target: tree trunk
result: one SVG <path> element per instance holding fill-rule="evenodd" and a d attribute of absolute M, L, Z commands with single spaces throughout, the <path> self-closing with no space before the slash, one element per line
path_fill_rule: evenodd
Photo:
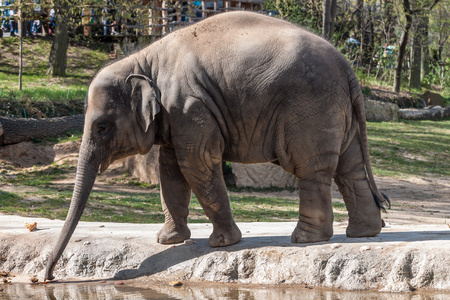
<path fill-rule="evenodd" d="M 385 0 L 384 3 L 384 12 L 383 16 L 384 22 L 384 32 L 385 38 L 384 38 L 386 45 L 390 45 L 392 37 L 395 36 L 394 30 L 394 26 L 395 22 L 392 12 L 394 8 L 392 7 L 394 6 L 391 0 Z"/>
<path fill-rule="evenodd" d="M 55 2 L 55 11 L 56 9 L 55 18 L 55 32 L 49 58 L 49 66 L 47 74 L 51 76 L 65 76 L 65 73 L 67 58 L 68 40 L 69 42 L 67 20 L 66 16 L 68 12 L 69 8 L 68 2 L 65 0 L 59 0 Z"/>
<path fill-rule="evenodd" d="M 19 36 L 20 41 L 19 44 L 19 68 L 18 85 L 18 89 L 21 90 L 22 90 L 22 84 L 23 66 L 23 37 L 21 33 Z M 23 26 L 22 27 L 23 29 Z"/>
<path fill-rule="evenodd" d="M 419 22 L 420 22 L 419 18 L 413 18 L 417 20 L 412 34 L 413 38 L 413 44 L 411 48 L 411 54 L 410 58 L 411 62 L 410 71 L 410 83 L 409 81 L 410 88 L 420 88 L 421 84 L 420 77 L 421 59 L 422 53 L 421 54 L 422 47 L 422 43 L 420 34 L 419 29 L 420 25 Z"/>
<path fill-rule="evenodd" d="M 5 145 L 28 141 L 32 139 L 40 139 L 48 137 L 55 137 L 69 130 L 83 130 L 84 122 L 84 115 L 76 115 L 74 116 L 70 116 L 57 118 L 39 119 L 8 118 L 0 117 L 0 145 Z"/>
<path fill-rule="evenodd" d="M 19 46 L 19 68 L 18 85 L 18 89 L 22 91 L 22 84 L 23 64 L 23 38 L 25 34 L 25 32 L 24 28 L 25 28 L 22 14 L 22 10 L 21 1 L 19 0 L 18 3 L 19 7 L 18 14 L 19 18 L 18 22 L 19 38 L 20 39 Z"/>
<path fill-rule="evenodd" d="M 337 0 L 331 0 L 330 7 L 331 12 L 330 13 L 329 31 L 329 38 L 331 41 L 334 31 L 334 26 L 336 14 L 337 6 Z"/>
<path fill-rule="evenodd" d="M 428 38 L 429 30 L 429 14 L 427 14 L 421 19 L 420 33 L 422 37 L 421 65 L 420 72 L 420 79 L 422 83 L 427 75 L 428 75 L 430 71 L 429 66 L 430 62 L 429 55 L 429 36 Z"/>
<path fill-rule="evenodd" d="M 363 57 L 364 47 L 363 49 L 364 41 L 364 23 L 363 19 L 364 1 L 362 0 L 357 0 L 357 11 L 356 15 L 357 21 L 357 30 L 359 37 L 360 44 L 359 47 L 359 57 L 357 61 L 358 65 L 358 67 L 361 67 L 363 63 Z"/>
<path fill-rule="evenodd" d="M 412 17 L 410 5 L 409 0 L 403 0 L 403 9 L 405 13 L 406 18 L 406 22 L 405 27 L 402 33 L 398 53 L 396 58 L 395 67 L 394 83 L 393 90 L 395 93 L 399 93 L 401 85 L 401 77 L 404 58 L 408 41 L 409 34 L 412 23 Z"/>
<path fill-rule="evenodd" d="M 334 32 L 334 23 L 336 12 L 337 1 L 335 0 L 323 0 L 322 4 L 323 6 L 323 26 L 322 30 L 323 36 L 329 40 L 331 40 Z"/>
<path fill-rule="evenodd" d="M 415 88 L 420 88 L 425 77 L 428 73 L 428 66 L 429 62 L 428 55 L 428 33 L 429 11 L 423 11 L 414 16 L 415 22 L 415 28 L 413 38 L 413 45 L 411 54 L 412 64 L 411 68 L 410 87 Z"/>
<path fill-rule="evenodd" d="M 323 26 L 322 31 L 324 39 L 325 38 L 329 38 L 330 29 L 331 9 L 331 0 L 323 0 L 322 4 L 323 6 Z"/>

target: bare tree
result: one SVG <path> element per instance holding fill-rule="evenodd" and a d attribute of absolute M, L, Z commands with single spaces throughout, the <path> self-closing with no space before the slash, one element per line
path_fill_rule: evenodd
<path fill-rule="evenodd" d="M 401 80 L 402 68 L 409 36 L 411 27 L 412 26 L 413 16 L 417 14 L 423 10 L 431 11 L 432 9 L 440 0 L 435 0 L 432 4 L 427 7 L 424 7 L 420 9 L 412 9 L 409 0 L 403 0 L 402 3 L 403 11 L 405 15 L 406 19 L 406 23 L 404 25 L 402 35 L 400 41 L 398 54 L 396 58 L 395 66 L 395 70 L 393 90 L 395 93 L 399 93 L 401 85 Z"/>
<path fill-rule="evenodd" d="M 331 40 L 332 36 L 334 32 L 334 22 L 336 14 L 337 0 L 323 0 L 322 5 L 323 3 L 323 29 L 322 27 L 323 37 L 324 37 L 330 40 Z"/>
<path fill-rule="evenodd" d="M 55 18 L 55 32 L 51 49 L 49 57 L 49 67 L 46 74 L 53 76 L 65 76 L 66 63 L 67 59 L 67 52 L 69 39 L 68 32 L 68 20 L 69 8 L 70 8 L 68 0 L 54 0 Z"/>

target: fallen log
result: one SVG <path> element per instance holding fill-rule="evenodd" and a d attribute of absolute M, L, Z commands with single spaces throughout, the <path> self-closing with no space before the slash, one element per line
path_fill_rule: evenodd
<path fill-rule="evenodd" d="M 68 116 L 55 118 L 35 119 L 13 118 L 8 118 L 0 117 L 0 145 L 6 145 L 29 141 L 33 139 L 41 139 L 51 137 L 55 137 L 64 133 L 70 130 L 83 130 L 84 124 L 84 115 L 75 115 L 73 116 Z"/>
<path fill-rule="evenodd" d="M 399 118 L 401 119 L 414 120 L 423 120 L 442 119 L 446 117 L 450 116 L 450 107 L 445 107 L 443 108 L 439 106 L 435 106 L 433 107 L 429 107 L 422 109 L 412 109 L 414 108 L 400 109 L 399 112 Z"/>

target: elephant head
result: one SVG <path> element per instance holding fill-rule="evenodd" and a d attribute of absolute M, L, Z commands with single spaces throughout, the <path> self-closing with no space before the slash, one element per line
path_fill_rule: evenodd
<path fill-rule="evenodd" d="M 153 81 L 144 75 L 134 74 L 127 76 L 117 76 L 107 68 L 100 72 L 93 80 L 89 88 L 86 103 L 86 111 L 83 138 L 79 154 L 79 158 L 73 194 L 67 217 L 54 249 L 48 259 L 45 276 L 46 281 L 54 279 L 53 272 L 55 265 L 61 256 L 81 217 L 95 180 L 98 171 L 104 172 L 113 161 L 122 158 L 139 153 L 144 154 L 148 152 L 154 143 L 157 124 L 155 120 L 160 109 L 161 102 L 160 97 L 160 91 Z"/>

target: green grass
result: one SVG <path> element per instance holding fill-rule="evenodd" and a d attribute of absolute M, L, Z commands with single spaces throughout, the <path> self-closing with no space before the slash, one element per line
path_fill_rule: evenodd
<path fill-rule="evenodd" d="M 85 98 L 87 91 L 87 84 L 79 85 L 74 85 L 67 87 L 62 84 L 55 85 L 49 86 L 38 86 L 26 87 L 21 90 L 17 90 L 13 88 L 17 83 L 12 80 L 4 80 L 10 82 L 10 87 L 2 86 L 0 89 L 0 99 L 23 99 L 31 101 L 54 101 L 58 102 L 74 100 L 82 100 Z M 35 82 L 40 82 L 36 78 Z M 28 80 L 34 80 L 29 77 Z"/>
<path fill-rule="evenodd" d="M 119 192 L 117 193 L 93 191 L 83 214 L 82 221 L 138 223 L 164 223 L 164 218 L 159 193 L 149 191 L 140 193 Z M 72 194 L 72 189 L 62 190 L 47 184 L 37 190 L 17 193 L 0 192 L 0 212 L 31 217 L 41 217 L 53 219 L 65 219 L 69 207 Z M 292 199 L 235 195 L 231 195 L 230 198 L 233 215 L 237 222 L 260 222 L 293 221 L 298 220 L 298 201 Z M 189 222 L 194 223 L 210 222 L 205 215 L 195 195 L 191 199 Z M 333 207 L 343 212 L 335 212 L 335 221 L 342 221 L 348 217 L 340 202 L 334 202 Z"/>
<path fill-rule="evenodd" d="M 23 101 L 27 100 L 32 101 L 54 101 L 58 102 L 72 100 L 84 100 L 86 93 L 88 84 L 93 76 L 109 59 L 106 48 L 98 45 L 94 47 L 86 47 L 69 45 L 66 72 L 66 77 L 62 78 L 47 77 L 48 61 L 52 40 L 44 38 L 24 39 L 22 91 L 18 90 L 18 78 L 19 68 L 18 64 L 19 48 L 19 39 L 7 38 L 9 39 L 0 39 L 0 50 L 3 56 L 0 65 L 0 100 L 10 99 Z"/>
<path fill-rule="evenodd" d="M 33 143 L 40 144 L 48 142 L 55 144 L 67 142 L 72 141 L 81 141 L 81 140 L 83 133 L 82 131 L 74 130 L 70 130 L 59 136 L 55 137 L 50 137 L 43 139 L 33 139 L 31 140 Z"/>
<path fill-rule="evenodd" d="M 18 169 L 0 172 L 0 185 L 16 185 L 25 186 L 22 190 L 15 193 L 0 192 L 0 213 L 15 214 L 30 217 L 43 217 L 53 219 L 65 219 L 70 203 L 72 195 L 73 183 L 62 185 L 59 181 L 74 173 L 75 167 L 66 163 L 60 164 L 53 163 L 47 166 L 35 166 L 26 170 Z M 113 192 L 93 190 L 82 218 L 85 221 L 148 223 L 162 223 L 164 219 L 158 186 L 141 183 L 126 172 L 125 174 L 109 181 L 107 175 L 100 174 L 96 180 L 107 183 L 111 186 L 118 185 L 126 185 L 140 187 L 132 192 Z M 252 196 L 251 192 L 272 192 L 277 191 L 281 189 L 238 189 L 231 187 L 230 199 L 233 215 L 236 221 L 245 222 L 297 221 L 298 217 L 298 200 L 280 197 L 268 197 Z M 191 200 L 189 222 L 195 223 L 202 222 L 209 222 L 194 193 Z M 335 213 L 335 221 L 341 221 L 347 218 L 344 203 L 334 202 L 333 207 L 339 211 Z M 238 194 L 243 191 L 247 191 L 245 195 Z"/>
<path fill-rule="evenodd" d="M 370 153 L 374 174 L 381 176 L 408 177 L 416 175 L 435 176 L 450 176 L 450 118 L 442 121 L 428 121 L 430 120 L 416 121 L 386 122 L 368 122 L 368 134 Z"/>

